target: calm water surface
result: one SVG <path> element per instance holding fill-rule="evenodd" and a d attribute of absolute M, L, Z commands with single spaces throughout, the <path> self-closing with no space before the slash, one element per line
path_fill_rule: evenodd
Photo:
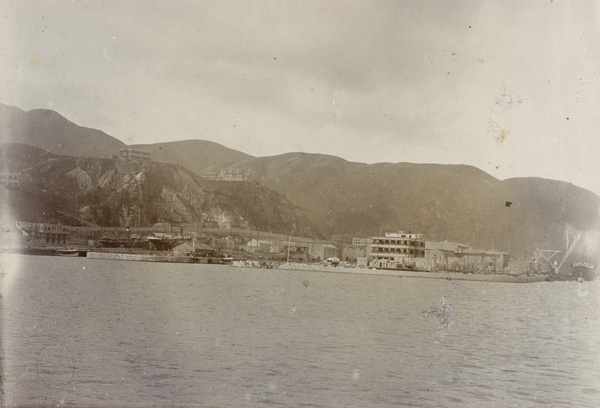
<path fill-rule="evenodd" d="M 600 282 L 511 284 L 234 268 L 229 266 L 141 263 L 72 258 L 2 255 L 1 331 L 2 406 L 83 406 L 106 407 L 192 406 L 237 407 L 249 406 L 342 407 L 392 406 L 452 407 L 509 406 L 559 406 L 600 407 Z"/>

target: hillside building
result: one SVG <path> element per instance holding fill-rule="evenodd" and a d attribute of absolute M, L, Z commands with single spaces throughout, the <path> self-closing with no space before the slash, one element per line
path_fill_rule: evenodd
<path fill-rule="evenodd" d="M 248 176 L 248 172 L 244 169 L 239 169 L 230 169 L 222 170 L 218 173 L 214 172 L 208 172 L 203 175 L 203 178 L 207 180 L 222 181 L 228 181 L 241 182 L 246 181 Z"/>
<path fill-rule="evenodd" d="M 151 160 L 151 153 L 143 151 L 130 148 L 123 148 L 119 150 L 119 154 L 118 159 L 126 161 L 135 161 L 133 160 L 142 161 L 146 161 Z"/>

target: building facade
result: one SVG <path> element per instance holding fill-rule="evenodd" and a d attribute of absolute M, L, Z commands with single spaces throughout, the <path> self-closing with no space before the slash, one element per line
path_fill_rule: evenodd
<path fill-rule="evenodd" d="M 119 156 L 118 156 L 120 160 L 129 161 L 137 160 L 138 161 L 144 161 L 151 160 L 151 153 L 143 151 L 130 148 L 124 148 L 119 150 Z"/>
<path fill-rule="evenodd" d="M 371 238 L 364 238 L 354 237 L 352 240 L 352 245 L 356 247 L 365 247 L 370 245 L 373 243 L 373 239 Z"/>
<path fill-rule="evenodd" d="M 203 178 L 207 180 L 222 181 L 229 181 L 240 182 L 247 181 L 248 177 L 248 172 L 244 169 L 239 169 L 236 168 L 232 169 L 221 170 L 219 173 L 214 172 L 210 172 L 204 173 Z"/>
<path fill-rule="evenodd" d="M 425 269 L 426 264 L 425 259 L 425 242 L 421 234 L 407 233 L 401 231 L 396 233 L 387 233 L 382 237 L 371 237 L 372 241 L 370 253 L 370 266 L 377 268 L 388 269 L 404 269 L 408 268 L 415 269 Z"/>
<path fill-rule="evenodd" d="M 426 241 L 426 269 L 433 271 L 443 270 L 448 271 L 484 273 L 495 273 L 503 271 L 508 265 L 509 258 L 508 254 L 498 250 L 479 250 L 463 244 L 445 240 L 447 241 L 438 242 Z"/>
<path fill-rule="evenodd" d="M 267 253 L 271 254 L 274 253 L 278 253 L 280 250 L 279 246 L 276 245 L 276 243 L 270 240 L 263 240 L 254 238 L 247 242 L 244 249 L 248 252 L 253 252 Z"/>
<path fill-rule="evenodd" d="M 340 256 L 338 248 L 332 244 L 310 244 L 309 247 L 309 259 L 311 260 L 322 261 L 332 257 L 339 257 Z"/>
<path fill-rule="evenodd" d="M 45 245 L 50 244 L 65 245 L 70 234 L 70 227 L 68 226 L 57 224 L 39 223 L 17 222 L 17 227 L 27 238 L 28 243 L 32 245 Z"/>
<path fill-rule="evenodd" d="M 20 185 L 20 181 L 18 173 L 4 172 L 0 172 L 0 185 L 3 186 L 8 186 L 17 187 Z"/>

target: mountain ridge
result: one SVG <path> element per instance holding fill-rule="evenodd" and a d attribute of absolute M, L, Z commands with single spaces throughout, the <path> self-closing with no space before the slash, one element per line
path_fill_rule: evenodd
<path fill-rule="evenodd" d="M 304 210 L 323 236 L 339 235 L 350 236 L 375 236 L 381 231 L 409 230 L 423 234 L 429 239 L 458 241 L 478 247 L 526 252 L 544 247 L 563 247 L 565 243 L 565 228 L 582 231 L 598 225 L 600 198 L 591 192 L 566 182 L 535 177 L 522 177 L 500 180 L 473 166 L 462 164 L 452 165 L 428 163 L 392 163 L 386 162 L 369 164 L 348 161 L 333 155 L 292 152 L 273 156 L 255 157 L 208 141 L 189 140 L 148 145 L 131 145 L 135 149 L 151 150 L 154 160 L 181 166 L 196 174 L 218 173 L 232 169 L 243 169 L 250 183 L 258 183 L 291 201 Z M 100 144 L 111 139 L 100 138 L 95 141 Z M 74 137 L 71 144 L 78 144 L 78 138 Z M 110 150 L 105 144 L 104 151 Z"/>
<path fill-rule="evenodd" d="M 36 109 L 28 111 L 24 111 L 16 107 L 0 104 L 0 143 L 22 143 L 31 145 L 53 153 L 62 155 L 110 158 L 112 154 L 117 154 L 119 149 L 127 147 L 125 143 L 99 130 L 79 126 L 58 113 L 47 109 Z"/>
<path fill-rule="evenodd" d="M 36 154 L 28 156 L 29 146 L 2 144 L 0 148 L 0 155 L 6 156 L 5 151 L 10 150 L 9 160 L 18 163 L 8 163 L 10 170 L 19 168 L 20 186 L 11 188 L 1 199 L 3 207 L 11 209 L 15 219 L 31 222 L 66 222 L 65 215 L 85 223 L 108 227 L 113 226 L 151 226 L 158 223 L 192 224 L 197 223 L 220 228 L 256 229 L 261 226 L 274 232 L 320 237 L 303 210 L 281 195 L 255 183 L 220 182 L 205 180 L 182 166 L 148 161 L 128 161 L 113 159 Z"/>

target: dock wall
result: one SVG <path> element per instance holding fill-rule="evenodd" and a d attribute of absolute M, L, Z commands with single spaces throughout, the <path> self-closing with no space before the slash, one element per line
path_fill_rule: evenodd
<path fill-rule="evenodd" d="M 182 256 L 163 255 L 143 254 L 119 253 L 109 252 L 97 252 L 91 251 L 87 253 L 87 257 L 91 259 L 116 260 L 129 261 L 159 262 L 170 263 L 191 263 L 193 258 Z"/>

